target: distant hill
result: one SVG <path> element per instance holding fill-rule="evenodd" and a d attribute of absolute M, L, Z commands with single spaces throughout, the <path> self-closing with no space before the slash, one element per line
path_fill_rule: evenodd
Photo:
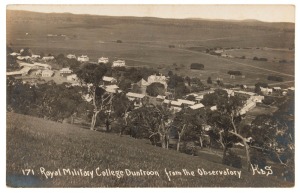
<path fill-rule="evenodd" d="M 241 177 L 233 176 L 202 176 L 198 175 L 194 176 L 171 176 L 171 182 L 165 173 L 165 169 L 173 171 L 182 171 L 182 169 L 197 171 L 198 168 L 208 171 L 212 170 L 241 170 L 212 162 L 208 161 L 205 157 L 196 157 L 180 153 L 170 150 L 166 150 L 146 144 L 144 140 L 139 140 L 127 137 L 87 130 L 73 125 L 58 123 L 28 116 L 11 113 L 7 113 L 7 164 L 6 168 L 7 178 L 7 185 L 15 187 L 38 187 L 42 186 L 51 187 L 160 187 L 266 187 L 291 186 L 291 184 L 280 181 L 272 176 L 265 177 L 257 175 L 253 177 L 252 173 L 242 170 Z M 49 172 L 48 180 L 41 172 L 41 167 L 52 171 L 60 169 L 70 169 L 95 170 L 99 167 L 100 172 L 108 169 L 112 171 L 129 169 L 130 171 L 149 170 L 158 172 L 160 176 L 124 176 L 120 178 L 109 176 L 80 177 L 71 175 L 51 177 Z M 22 174 L 22 169 L 31 169 L 35 171 L 34 176 L 31 172 L 28 176 Z"/>

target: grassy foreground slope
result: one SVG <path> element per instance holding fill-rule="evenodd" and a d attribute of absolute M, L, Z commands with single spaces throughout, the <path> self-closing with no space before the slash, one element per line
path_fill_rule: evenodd
<path fill-rule="evenodd" d="M 280 181 L 272 176 L 265 176 L 253 175 L 245 170 L 241 170 L 241 178 L 234 176 L 201 176 L 197 174 L 194 176 L 172 176 L 170 182 L 164 171 L 165 169 L 173 171 L 182 171 L 182 169 L 186 169 L 197 172 L 198 168 L 203 168 L 207 171 L 216 170 L 240 170 L 208 161 L 203 157 L 195 157 L 169 150 L 166 150 L 146 144 L 145 141 L 141 140 L 87 130 L 73 125 L 63 124 L 32 117 L 7 112 L 7 185 L 15 187 L 33 186 L 37 187 L 41 186 L 45 187 L 245 187 L 290 187 L 292 184 Z M 126 176 L 119 178 L 112 176 L 108 177 L 100 176 L 88 177 L 63 175 L 46 178 L 40 171 L 40 167 L 53 171 L 60 169 L 79 169 L 92 171 L 99 167 L 101 171 L 107 169 L 114 170 L 123 170 L 128 169 L 132 171 L 143 170 L 157 171 L 160 176 Z M 27 176 L 22 174 L 22 169 L 31 169 L 36 173 Z"/>

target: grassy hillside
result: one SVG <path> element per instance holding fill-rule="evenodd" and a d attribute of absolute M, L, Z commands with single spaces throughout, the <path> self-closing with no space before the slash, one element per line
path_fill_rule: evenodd
<path fill-rule="evenodd" d="M 240 180 L 237 176 L 201 176 L 196 174 L 195 176 L 173 176 L 170 181 L 164 172 L 165 168 L 172 171 L 179 171 L 183 169 L 187 169 L 191 171 L 197 171 L 198 168 L 208 170 L 240 170 L 206 160 L 205 157 L 195 157 L 169 150 L 166 150 L 146 144 L 144 140 L 140 140 L 129 138 L 125 136 L 121 137 L 113 134 L 102 133 L 83 129 L 73 125 L 63 124 L 32 117 L 11 113 L 7 113 L 7 185 L 16 187 L 21 186 L 33 186 L 64 187 L 68 186 L 77 187 L 154 187 L 241 187 L 288 187 L 293 185 L 279 180 L 272 176 L 265 176 L 253 175 L 245 170 L 241 170 L 241 176 Z M 95 178 L 74 176 L 59 176 L 47 179 L 40 173 L 40 167 L 50 170 L 60 170 L 68 168 L 73 169 L 94 170 L 98 167 L 102 170 L 108 169 L 113 170 L 123 170 L 128 169 L 132 171 L 141 170 L 151 170 L 159 172 L 159 176 L 125 176 L 121 178 L 114 177 L 94 176 Z M 22 169 L 33 169 L 35 174 L 27 176 L 22 175 Z"/>
<path fill-rule="evenodd" d="M 267 76 L 271 74 L 286 73 L 281 75 L 285 81 L 294 81 L 294 50 L 287 50 L 294 47 L 294 23 L 268 23 L 256 21 L 244 21 L 239 22 L 233 21 L 220 21 L 185 19 L 171 19 L 124 17 L 95 16 L 91 15 L 77 15 L 65 13 L 39 13 L 7 10 L 7 44 L 16 50 L 26 47 L 31 48 L 34 53 L 38 54 L 42 53 L 47 54 L 51 53 L 57 55 L 61 53 L 65 54 L 88 55 L 93 62 L 102 56 L 106 56 L 112 61 L 118 59 L 125 59 L 128 66 L 146 66 L 156 68 L 165 73 L 171 70 L 178 74 L 199 78 L 205 82 L 209 76 L 214 80 L 219 77 L 223 78 L 225 82 L 232 83 L 254 84 L 260 82 L 274 83 L 267 80 Z M 253 48 L 231 51 L 230 54 L 238 56 L 244 55 L 250 58 L 254 56 L 268 57 L 268 62 L 254 62 L 250 59 L 241 60 L 237 59 L 226 60 L 200 52 L 190 50 L 190 48 L 203 49 L 216 47 Z M 234 81 L 227 75 L 227 70 L 240 70 L 246 76 Z M 196 62 L 205 64 L 204 72 L 190 70 L 190 64 Z M 278 48 L 267 52 L 254 49 L 263 47 Z M 274 61 L 284 59 L 290 62 L 283 64 Z M 116 40 L 122 40 L 123 43 L 116 43 Z M 168 47 L 173 44 L 175 48 Z M 47 36 L 53 34 L 59 36 Z M 255 68 L 249 66 L 260 67 Z"/>

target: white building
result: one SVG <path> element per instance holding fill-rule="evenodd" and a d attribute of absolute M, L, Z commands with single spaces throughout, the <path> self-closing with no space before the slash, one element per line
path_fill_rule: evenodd
<path fill-rule="evenodd" d="M 35 59 L 39 59 L 40 57 L 40 55 L 32 55 L 31 58 Z"/>
<path fill-rule="evenodd" d="M 272 94 L 273 90 L 269 88 L 260 87 L 261 92 L 263 92 L 265 94 Z"/>
<path fill-rule="evenodd" d="M 127 96 L 129 100 L 142 99 L 146 96 L 145 95 L 136 93 L 129 92 L 125 95 Z"/>
<path fill-rule="evenodd" d="M 204 107 L 205 106 L 201 103 L 198 104 L 190 106 L 191 109 L 196 110 Z"/>
<path fill-rule="evenodd" d="M 152 75 L 148 77 L 147 81 L 149 85 L 155 82 L 156 82 L 160 83 L 164 85 L 165 89 L 167 89 L 167 78 L 166 76 L 162 76 L 161 73 L 159 76 L 155 75 Z"/>
<path fill-rule="evenodd" d="M 51 65 L 47 64 L 37 63 L 32 64 L 23 62 L 20 62 L 19 65 L 21 67 L 26 67 L 24 66 L 31 67 L 33 69 L 47 69 L 51 70 L 52 66 L 51 68 Z"/>
<path fill-rule="evenodd" d="M 42 73 L 42 77 L 52 77 L 54 73 L 54 71 L 50 70 L 43 70 Z"/>
<path fill-rule="evenodd" d="M 178 101 L 185 105 L 190 106 L 195 105 L 195 102 L 193 101 L 181 99 L 177 99 L 177 101 Z M 201 104 L 201 103 L 200 102 L 200 104 Z"/>
<path fill-rule="evenodd" d="M 45 56 L 41 59 L 44 61 L 50 61 L 55 59 L 54 56 Z"/>
<path fill-rule="evenodd" d="M 24 76 L 28 74 L 31 69 L 31 67 L 25 66 L 25 67 L 18 71 L 8 72 L 5 74 L 8 76 Z"/>
<path fill-rule="evenodd" d="M 89 61 L 89 57 L 87 55 L 83 55 L 79 57 L 78 58 L 77 60 L 81 62 L 88 62 Z"/>
<path fill-rule="evenodd" d="M 109 83 L 116 83 L 117 81 L 115 78 L 106 76 L 103 76 L 102 79 L 104 82 Z"/>
<path fill-rule="evenodd" d="M 117 60 L 113 62 L 112 67 L 125 67 L 126 65 L 125 66 L 125 61 L 123 60 Z"/>
<path fill-rule="evenodd" d="M 31 57 L 29 56 L 17 56 L 17 59 L 20 60 L 31 60 Z"/>
<path fill-rule="evenodd" d="M 76 56 L 73 54 L 68 54 L 67 57 L 69 59 L 76 59 Z"/>
<path fill-rule="evenodd" d="M 20 56 L 20 53 L 12 52 L 14 53 L 10 53 L 11 56 Z"/>
<path fill-rule="evenodd" d="M 70 74 L 74 72 L 69 68 L 62 68 L 60 71 L 60 75 L 63 76 L 65 74 Z"/>
<path fill-rule="evenodd" d="M 98 63 L 104 63 L 105 64 L 109 62 L 109 59 L 106 57 L 100 57 L 102 58 L 98 58 Z"/>
<path fill-rule="evenodd" d="M 78 79 L 78 78 L 76 74 L 72 74 L 68 76 L 67 77 L 67 81 L 72 81 L 70 82 L 74 81 L 77 81 Z"/>

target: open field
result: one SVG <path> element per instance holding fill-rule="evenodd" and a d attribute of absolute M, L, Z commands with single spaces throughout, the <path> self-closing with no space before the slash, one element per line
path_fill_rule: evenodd
<path fill-rule="evenodd" d="M 125 59 L 128 66 L 146 66 L 157 68 L 165 74 L 170 70 L 178 74 L 198 77 L 205 82 L 210 75 L 214 81 L 217 77 L 224 78 L 224 82 L 235 83 L 253 84 L 259 82 L 275 83 L 266 79 L 269 74 L 283 76 L 284 81 L 293 81 L 294 77 L 294 50 L 285 51 L 294 47 L 294 24 L 286 23 L 242 22 L 194 20 L 181 20 L 150 18 L 114 17 L 62 14 L 47 14 L 17 11 L 7 11 L 7 42 L 12 48 L 17 50 L 26 47 L 31 48 L 34 53 L 52 54 L 57 55 L 61 53 L 65 54 L 88 55 L 91 61 L 96 61 L 98 57 L 104 56 L 109 57 L 111 61 L 118 59 Z M 285 59 L 290 62 L 282 65 L 277 62 L 260 62 L 247 59 L 226 59 L 210 55 L 197 51 L 188 50 L 189 47 L 213 48 L 218 47 L 263 48 L 267 47 L 273 49 L 267 50 L 241 49 L 228 52 L 233 55 L 245 55 L 250 58 L 254 55 L 260 57 L 266 56 L 273 58 Z M 230 70 L 240 70 L 245 75 L 244 79 L 237 77 L 233 81 L 226 72 Z M 201 71 L 190 70 L 189 65 L 194 62 L 205 64 L 205 70 Z M 116 43 L 116 40 L 122 40 L 123 43 Z M 55 34 L 58 36 L 46 36 L 49 34 Z M 168 48 L 172 44 L 176 48 Z M 293 86 L 294 82 L 289 82 Z"/>
<path fill-rule="evenodd" d="M 289 187 L 293 184 L 280 181 L 273 176 L 254 175 L 242 169 L 241 179 L 235 176 L 173 176 L 169 182 L 167 176 L 164 172 L 165 168 L 172 171 L 186 169 L 195 171 L 199 168 L 203 168 L 206 170 L 223 170 L 227 168 L 231 170 L 241 170 L 218 164 L 214 159 L 214 163 L 201 156 L 197 157 L 175 152 L 176 151 L 166 150 L 146 144 L 143 140 L 139 140 L 132 138 L 87 130 L 73 125 L 63 124 L 32 117 L 11 113 L 7 113 L 7 185 L 12 186 L 22 186 L 65 187 L 69 186 L 74 187 L 124 187 L 122 186 L 139 187 L 209 187 L 213 186 L 222 187 L 278 187 L 276 186 Z M 140 169 L 158 171 L 159 176 L 126 176 L 119 178 L 111 176 L 107 177 L 102 176 L 86 177 L 62 175 L 47 179 L 40 171 L 41 167 L 51 171 L 65 168 L 89 170 L 94 170 L 98 167 L 102 170 L 108 169 L 113 170 L 123 170 L 128 169 L 132 171 L 136 171 Z M 22 169 L 33 169 L 36 174 L 27 176 L 22 175 Z"/>

